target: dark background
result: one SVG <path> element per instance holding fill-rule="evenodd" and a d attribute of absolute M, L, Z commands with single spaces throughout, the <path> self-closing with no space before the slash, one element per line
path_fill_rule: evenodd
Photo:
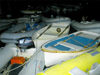
<path fill-rule="evenodd" d="M 72 11 L 67 10 L 69 11 L 65 12 L 67 13 L 65 14 L 62 12 L 61 11 L 59 15 L 63 16 L 67 16 L 71 18 L 72 19 L 81 20 L 82 16 L 88 16 L 88 19 L 91 20 L 91 19 L 100 20 L 100 1 L 98 0 L 0 0 L 0 2 L 1 14 L 0 14 L 2 18 L 5 18 L 7 14 L 11 14 L 12 15 L 12 19 L 13 18 L 19 17 L 24 15 L 19 11 L 27 9 L 32 10 L 40 10 L 44 11 L 43 15 L 48 16 L 52 13 L 52 14 L 56 15 L 58 13 L 53 12 L 49 10 L 50 11 L 47 11 L 47 7 L 56 6 L 61 8 L 61 10 L 64 8 L 70 9 L 74 9 Z M 78 9 L 76 10 L 78 11 L 74 11 L 74 10 L 75 7 L 73 6 L 77 6 L 80 8 Z"/>

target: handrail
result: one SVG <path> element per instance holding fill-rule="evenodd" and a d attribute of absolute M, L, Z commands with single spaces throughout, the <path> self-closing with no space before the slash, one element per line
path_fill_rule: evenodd
<path fill-rule="evenodd" d="M 49 25 L 47 29 L 42 32 L 36 39 L 37 39 L 41 36 L 50 28 L 51 28 L 52 25 Z"/>

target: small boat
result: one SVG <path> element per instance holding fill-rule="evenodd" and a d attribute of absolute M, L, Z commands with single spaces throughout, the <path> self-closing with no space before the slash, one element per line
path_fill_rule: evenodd
<path fill-rule="evenodd" d="M 21 75 L 25 75 L 24 73 L 26 73 L 26 75 L 28 75 L 28 73 L 30 74 L 33 73 L 35 75 L 34 73 L 35 73 L 36 66 L 38 71 L 40 72 L 41 71 L 42 71 L 43 68 L 44 68 L 44 63 L 41 63 L 41 61 L 44 62 L 44 60 L 42 60 L 43 59 L 42 57 L 44 57 L 43 52 L 41 51 L 42 53 L 39 53 L 38 55 L 35 54 L 36 53 L 36 48 L 31 47 L 31 48 L 27 49 L 18 48 L 18 46 L 12 43 L 8 43 L 8 44 L 7 43 L 5 47 L 0 48 L 0 60 L 2 61 L 0 62 L 0 75 L 9 74 L 10 72 L 12 72 L 12 71 L 14 72 L 15 71 L 15 74 L 17 72 L 19 73 L 20 70 L 22 70 L 22 72 L 23 72 L 23 70 L 24 68 L 26 69 L 29 68 L 30 69 L 30 66 L 31 66 L 31 71 L 30 70 L 27 73 L 25 72 L 24 73 L 21 73 Z M 15 69 L 19 69 L 18 67 L 21 67 L 24 66 L 23 64 L 25 64 L 25 67 L 23 68 L 23 69 L 20 69 L 19 71 Z M 12 67 L 15 65 L 14 71 Z M 38 66 L 42 66 L 38 68 Z M 32 64 L 34 67 L 31 66 Z M 19 66 L 16 66 L 16 65 L 19 65 Z M 32 56 L 33 54 L 34 56 Z M 28 63 L 26 64 L 26 62 Z M 29 62 L 28 59 L 29 59 Z M 27 61 L 24 61 L 27 60 Z M 37 57 L 37 56 L 39 56 Z M 43 56 L 41 57 L 41 56 Z M 40 60 L 38 61 L 38 60 Z M 38 64 L 37 63 L 38 62 Z M 30 64 L 28 65 L 28 64 Z M 26 67 L 28 67 L 26 68 Z M 39 71 L 39 70 L 41 70 Z M 35 55 L 34 54 L 35 54 Z M 37 59 L 38 58 L 38 59 Z M 9 62 L 10 61 L 10 62 Z M 37 65 L 36 65 L 37 64 Z M 26 71 L 26 70 L 25 70 Z"/>
<path fill-rule="evenodd" d="M 3 67 L 4 69 L 5 64 L 6 66 L 7 64 L 10 60 L 12 57 L 17 55 L 17 51 L 15 50 L 17 50 L 17 46 L 13 44 L 7 44 L 6 46 L 0 49 L 0 61 L 1 59 L 0 66 L 0 71 Z"/>
<path fill-rule="evenodd" d="M 2 31 L 10 27 L 11 27 L 11 26 L 14 21 L 13 19 L 8 20 L 4 19 L 2 20 L 0 20 L 0 31 Z"/>
<path fill-rule="evenodd" d="M 69 33 L 71 20 L 69 20 L 71 19 L 67 17 L 65 18 L 50 18 L 52 19 L 45 18 L 43 19 L 47 25 L 48 26 L 46 26 L 38 31 L 37 31 L 35 35 L 33 35 L 34 42 L 37 48 L 40 48 L 42 44 L 43 44 L 48 41 L 55 38 L 66 35 Z"/>
<path fill-rule="evenodd" d="M 76 56 L 88 51 L 91 50 L 97 46 L 99 42 L 100 35 L 96 33 L 84 31 L 81 31 L 73 33 L 72 34 L 61 37 L 51 40 L 47 42 L 41 47 L 42 51 L 44 51 L 45 59 L 45 64 L 47 67 L 50 66 L 54 65 L 63 61 L 76 57 Z"/>
<path fill-rule="evenodd" d="M 42 27 L 42 25 L 40 26 L 39 24 L 33 23 L 32 26 L 28 23 L 19 23 L 16 25 L 14 25 L 9 29 L 1 34 L 0 37 L 1 41 L 5 43 L 18 43 L 18 41 L 17 40 L 24 37 L 32 37 L 32 35 Z"/>
<path fill-rule="evenodd" d="M 38 73 L 37 75 L 96 75 L 100 75 L 100 57 L 99 59 L 100 55 L 100 47 L 98 47 L 98 48 L 87 52 L 81 55 L 69 60 L 64 62 L 51 67 L 47 69 L 43 72 Z M 98 74 L 97 73 L 97 71 L 99 71 Z M 97 67 L 98 69 L 99 70 L 96 69 Z"/>
<path fill-rule="evenodd" d="M 80 30 L 90 31 L 93 32 L 100 33 L 100 22 L 98 21 L 82 21 L 80 22 L 76 21 L 72 21 L 72 24 L 71 24 L 73 28 L 74 28 L 79 31 Z"/>
<path fill-rule="evenodd" d="M 67 17 L 61 17 L 57 18 L 53 18 L 47 19 L 47 18 L 43 20 L 48 24 L 53 26 L 45 32 L 48 34 L 52 33 L 50 34 L 54 35 L 58 35 L 58 36 L 62 35 L 62 36 L 66 34 L 68 34 L 69 30 L 66 29 L 69 29 L 71 21 L 71 19 Z"/>

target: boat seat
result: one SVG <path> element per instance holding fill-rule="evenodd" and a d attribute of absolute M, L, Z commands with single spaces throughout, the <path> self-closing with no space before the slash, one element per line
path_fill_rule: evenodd
<path fill-rule="evenodd" d="M 83 49 L 84 48 L 73 44 L 72 44 L 64 42 L 62 43 L 57 43 L 57 45 L 51 46 L 47 48 L 50 48 L 50 50 L 54 50 L 63 51 L 79 51 Z"/>
<path fill-rule="evenodd" d="M 66 47 L 68 47 L 75 50 L 79 51 L 79 50 L 83 49 L 83 47 L 72 44 L 70 43 L 64 42 L 59 44 L 62 45 Z"/>

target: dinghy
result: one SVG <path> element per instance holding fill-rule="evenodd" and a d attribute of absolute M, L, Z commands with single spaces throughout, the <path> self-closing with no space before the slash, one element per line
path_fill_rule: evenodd
<path fill-rule="evenodd" d="M 45 32 L 48 34 L 52 33 L 50 34 L 54 35 L 59 35 L 57 36 L 63 35 L 61 36 L 68 34 L 69 30 L 68 30 L 70 26 L 71 20 L 70 18 L 66 17 L 60 17 L 58 18 L 53 18 L 47 19 L 46 17 L 46 20 L 44 19 L 46 23 L 52 25 L 52 27 Z"/>
<path fill-rule="evenodd" d="M 18 24 L 13 26 L 9 29 L 3 33 L 1 34 L 0 38 L 2 42 L 7 43 L 18 43 L 18 41 L 16 41 L 20 38 L 27 37 L 31 37 L 36 31 L 40 29 L 42 25 L 34 23 L 33 23 L 31 28 L 31 25 L 28 23 L 18 23 Z"/>
<path fill-rule="evenodd" d="M 5 47 L 0 49 L 0 71 L 6 64 L 7 66 L 7 64 L 10 60 L 12 57 L 17 55 L 17 46 L 13 44 L 7 44 Z"/>
<path fill-rule="evenodd" d="M 41 47 L 42 51 L 44 51 L 45 59 L 45 64 L 48 68 L 48 66 L 52 66 L 53 65 L 69 59 L 76 57 L 76 56 L 88 51 L 91 50 L 97 46 L 99 42 L 99 38 L 100 38 L 99 34 L 91 32 L 83 31 L 78 31 L 80 32 L 76 32 L 72 34 L 62 37 L 60 37 L 54 40 L 51 40 L 46 43 Z"/>
<path fill-rule="evenodd" d="M 62 36 L 67 35 L 69 33 L 71 20 L 69 19 L 71 18 L 66 18 L 68 17 L 64 18 L 53 18 L 49 19 L 45 18 L 43 19 L 47 25 L 48 26 L 46 26 L 38 31 L 37 31 L 35 35 L 33 35 L 33 39 L 35 44 L 37 48 L 40 48 L 41 45 L 46 42 L 52 39 Z"/>
<path fill-rule="evenodd" d="M 21 40 L 20 38 L 18 42 L 21 42 L 17 45 L 11 43 L 7 44 L 4 48 L 0 48 L 0 61 L 1 59 L 0 66 L 0 74 L 4 75 L 9 74 L 10 74 L 10 73 L 15 71 L 15 73 L 21 71 L 20 70 L 20 67 L 24 66 L 25 63 L 25 65 L 25 69 L 30 68 L 30 66 L 33 68 L 31 68 L 31 71 L 25 72 L 22 74 L 25 75 L 24 73 L 27 75 L 29 75 L 27 73 L 31 73 L 35 73 L 34 72 L 36 68 L 37 67 L 40 66 L 42 66 L 36 69 L 40 72 L 40 70 L 41 72 L 44 67 L 44 64 L 41 64 L 41 61 L 44 62 L 44 60 L 42 60 L 44 55 L 43 54 L 43 53 L 41 50 L 42 53 L 41 53 L 39 53 L 37 58 L 37 55 L 35 54 L 36 52 L 36 48 L 30 47 L 31 48 L 26 48 L 26 46 L 30 46 L 31 45 L 31 41 L 29 40 L 29 36 L 27 41 L 27 39 L 25 40 L 24 38 L 24 44 L 23 41 L 23 37 Z M 20 66 L 15 66 L 15 68 L 11 68 L 15 65 L 19 65 Z M 29 59 L 30 61 L 26 61 L 26 62 L 24 61 Z M 40 56 L 40 54 L 42 54 L 42 56 L 43 57 Z M 31 66 L 32 65 L 35 66 L 35 67 L 33 67 Z M 37 63 L 38 61 L 38 65 L 36 65 Z M 33 57 L 31 56 L 34 55 Z M 28 65 L 29 62 L 30 64 Z M 27 65 L 28 67 L 26 68 Z M 19 68 L 19 71 L 18 70 Z M 26 63 L 27 62 L 27 64 Z"/>
<path fill-rule="evenodd" d="M 56 65 L 52 67 L 47 69 L 46 71 L 45 69 L 45 72 L 38 73 L 37 75 L 100 75 L 100 57 L 99 59 L 100 55 L 100 47 L 98 47 L 95 51 L 95 49 L 91 51 L 89 51 L 79 56 L 78 56 L 75 58 L 64 62 Z"/>
<path fill-rule="evenodd" d="M 4 30 L 10 27 L 14 21 L 13 19 L 9 20 L 3 19 L 4 20 L 0 20 L 0 31 Z"/>
<path fill-rule="evenodd" d="M 78 22 L 76 21 L 72 21 L 72 24 L 71 24 L 73 28 L 74 28 L 79 31 L 80 30 L 90 31 L 93 32 L 100 33 L 100 22 L 98 21 L 89 21 L 91 22 L 87 21 Z"/>

